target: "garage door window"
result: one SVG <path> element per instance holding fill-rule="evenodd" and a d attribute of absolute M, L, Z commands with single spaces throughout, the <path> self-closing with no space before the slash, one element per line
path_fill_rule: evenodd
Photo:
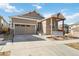
<path fill-rule="evenodd" d="M 30 27 L 30 25 L 25 25 L 28 27 Z"/>
<path fill-rule="evenodd" d="M 15 24 L 15 26 L 21 26 L 19 24 Z"/>
<path fill-rule="evenodd" d="M 25 25 L 20 25 L 23 27 L 25 27 Z"/>

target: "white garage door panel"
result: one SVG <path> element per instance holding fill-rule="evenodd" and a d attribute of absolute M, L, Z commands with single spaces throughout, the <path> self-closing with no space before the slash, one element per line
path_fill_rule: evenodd
<path fill-rule="evenodd" d="M 29 27 L 26 26 L 25 30 L 26 34 L 35 34 L 35 26 L 34 25 L 30 25 Z"/>
<path fill-rule="evenodd" d="M 15 26 L 15 34 L 24 34 L 25 32 L 25 28 L 20 26 Z"/>
<path fill-rule="evenodd" d="M 28 34 L 35 34 L 35 25 L 31 25 L 27 26 L 28 25 L 23 26 L 19 25 L 21 26 L 15 26 L 15 34 L 19 35 Z"/>

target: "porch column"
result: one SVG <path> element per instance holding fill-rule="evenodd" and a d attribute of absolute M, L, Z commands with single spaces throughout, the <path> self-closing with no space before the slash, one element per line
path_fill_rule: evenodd
<path fill-rule="evenodd" d="M 56 31 L 58 31 L 58 21 L 56 21 Z"/>
<path fill-rule="evenodd" d="M 62 24 L 63 36 L 65 34 L 64 29 L 64 20 L 62 20 Z"/>
<path fill-rule="evenodd" d="M 52 34 L 52 17 L 51 19 L 51 36 Z"/>

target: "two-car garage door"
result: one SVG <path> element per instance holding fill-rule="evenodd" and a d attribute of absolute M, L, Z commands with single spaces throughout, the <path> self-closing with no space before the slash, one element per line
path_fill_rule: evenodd
<path fill-rule="evenodd" d="M 15 24 L 15 34 L 18 35 L 31 34 L 35 34 L 36 30 L 35 32 L 35 25 L 27 25 Z"/>

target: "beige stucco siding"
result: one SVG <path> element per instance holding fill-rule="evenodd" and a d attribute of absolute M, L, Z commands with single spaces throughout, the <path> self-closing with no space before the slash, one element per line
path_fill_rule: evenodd
<path fill-rule="evenodd" d="M 37 22 L 33 20 L 24 19 L 12 18 L 13 23 L 21 23 L 32 24 L 36 24 Z"/>
<path fill-rule="evenodd" d="M 43 34 L 46 34 L 46 21 L 44 21 L 42 22 L 43 28 Z"/>

